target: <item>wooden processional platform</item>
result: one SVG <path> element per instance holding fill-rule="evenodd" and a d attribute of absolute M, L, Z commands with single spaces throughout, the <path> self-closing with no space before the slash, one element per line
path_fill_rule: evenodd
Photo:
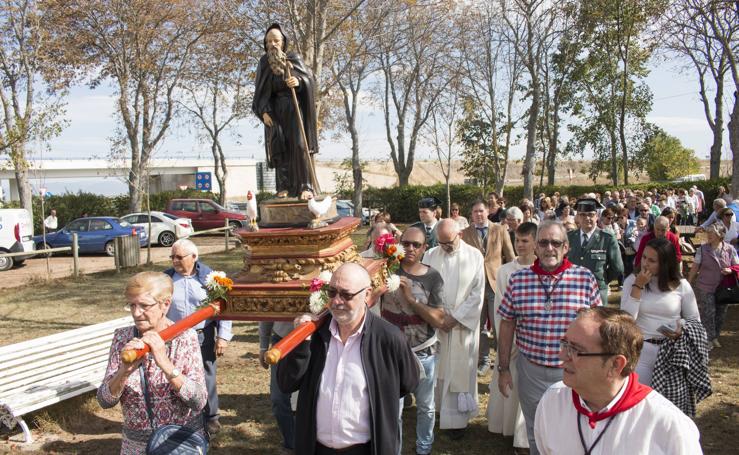
<path fill-rule="evenodd" d="M 361 263 L 368 271 L 372 279 L 373 299 L 385 285 L 387 274 L 384 259 L 361 259 L 350 236 L 360 225 L 360 219 L 346 217 L 326 226 L 314 229 L 290 227 L 264 228 L 257 231 L 242 230 L 238 232 L 244 246 L 244 267 L 238 275 L 230 277 L 234 280 L 234 288 L 229 294 L 229 301 L 219 318 L 229 320 L 272 321 L 291 320 L 297 315 L 309 312 L 310 282 L 324 270 L 333 271 L 345 262 Z"/>

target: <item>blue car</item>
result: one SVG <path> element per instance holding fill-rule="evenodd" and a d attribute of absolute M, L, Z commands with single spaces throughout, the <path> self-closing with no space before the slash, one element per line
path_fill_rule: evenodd
<path fill-rule="evenodd" d="M 77 219 L 69 223 L 63 228 L 55 232 L 46 234 L 46 245 L 44 245 L 43 236 L 39 235 L 34 236 L 34 240 L 37 250 L 70 246 L 72 245 L 72 234 L 76 233 L 78 237 L 79 253 L 103 253 L 113 257 L 115 253 L 114 241 L 116 237 L 135 234 L 139 236 L 139 242 L 142 247 L 147 245 L 148 238 L 145 230 L 136 227 L 127 222 L 115 217 L 89 217 Z"/>

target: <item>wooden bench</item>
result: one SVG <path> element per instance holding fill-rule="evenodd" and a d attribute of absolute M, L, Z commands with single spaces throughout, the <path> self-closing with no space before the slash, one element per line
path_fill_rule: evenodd
<path fill-rule="evenodd" d="M 119 328 L 133 325 L 132 317 L 128 316 L 122 318 L 59 333 L 6 346 L 0 347 L 0 422 L 12 429 L 17 424 L 21 427 L 27 444 L 33 441 L 28 426 L 21 416 L 98 388 L 102 382 L 107 364 L 111 344 L 114 331 Z"/>

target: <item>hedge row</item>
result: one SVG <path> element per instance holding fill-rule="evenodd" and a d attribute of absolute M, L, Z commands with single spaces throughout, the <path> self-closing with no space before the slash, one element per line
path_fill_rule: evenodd
<path fill-rule="evenodd" d="M 408 186 L 400 188 L 378 188 L 370 187 L 363 192 L 363 199 L 367 207 L 387 210 L 391 215 L 394 221 L 407 223 L 418 221 L 417 202 L 420 198 L 433 196 L 439 198 L 443 203 L 444 214 L 448 213 L 446 201 L 446 186 L 442 184 L 430 186 Z M 677 189 L 682 188 L 687 189 L 696 184 L 703 193 L 709 205 L 717 197 L 719 186 L 729 187 L 730 183 L 729 177 L 720 179 L 697 182 L 684 182 L 680 183 L 664 182 L 641 183 L 627 186 L 633 190 L 663 190 L 668 188 Z M 572 197 L 577 197 L 590 192 L 603 194 L 605 191 L 626 188 L 606 185 L 573 186 L 555 185 L 536 188 L 535 194 L 544 193 L 551 196 L 555 192 Z M 474 201 L 483 196 L 480 187 L 468 185 L 451 185 L 450 189 L 451 201 L 460 204 L 463 214 L 468 214 Z M 505 187 L 504 196 L 509 205 L 519 203 L 523 196 L 523 186 Z M 350 193 L 340 196 L 351 199 Z"/>
<path fill-rule="evenodd" d="M 449 213 L 446 204 L 446 186 L 441 184 L 430 186 L 411 185 L 399 188 L 369 188 L 364 191 L 363 198 L 367 207 L 387 210 L 397 222 L 413 222 L 418 220 L 417 201 L 424 197 L 435 196 L 444 202 L 444 214 Z M 60 227 L 84 214 L 91 216 L 122 216 L 129 213 L 129 195 L 122 195 L 110 197 L 80 191 L 76 193 L 68 193 L 52 196 L 45 199 L 45 212 L 47 216 L 51 208 L 56 209 Z M 190 189 L 157 193 L 150 195 L 151 210 L 164 211 L 169 200 L 175 198 L 199 198 L 217 200 L 217 194 Z M 482 196 L 480 187 L 469 185 L 452 185 L 450 188 L 451 200 L 461 205 L 463 213 L 469 213 L 473 202 Z M 558 192 L 562 194 L 576 197 L 585 193 L 593 192 L 602 193 L 615 188 L 608 185 L 593 185 L 589 186 L 548 186 L 536 189 L 535 194 L 543 192 L 548 195 Z M 729 187 L 729 177 L 696 183 L 705 195 L 706 201 L 710 202 L 717 197 L 719 186 Z M 697 182 L 673 183 L 665 182 L 628 185 L 633 190 L 641 189 L 645 191 L 655 188 L 659 190 L 667 188 L 688 188 Z M 506 188 L 504 195 L 508 202 L 517 204 L 522 198 L 524 188 L 520 186 Z M 41 232 L 42 217 L 38 216 L 40 212 L 41 202 L 39 197 L 34 196 L 34 232 Z M 273 193 L 264 192 L 257 194 L 258 202 L 272 197 Z M 339 194 L 340 198 L 351 199 L 351 194 Z M 18 202 L 6 204 L 6 207 L 18 207 Z"/>

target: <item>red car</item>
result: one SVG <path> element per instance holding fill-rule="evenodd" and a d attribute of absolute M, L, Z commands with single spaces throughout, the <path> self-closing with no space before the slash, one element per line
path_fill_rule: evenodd
<path fill-rule="evenodd" d="M 191 218 L 194 229 L 199 230 L 204 230 L 221 227 L 225 226 L 225 220 L 229 219 L 229 225 L 234 229 L 241 228 L 247 223 L 246 215 L 231 211 L 208 199 L 173 199 L 168 202 L 165 212 L 178 217 Z"/>

